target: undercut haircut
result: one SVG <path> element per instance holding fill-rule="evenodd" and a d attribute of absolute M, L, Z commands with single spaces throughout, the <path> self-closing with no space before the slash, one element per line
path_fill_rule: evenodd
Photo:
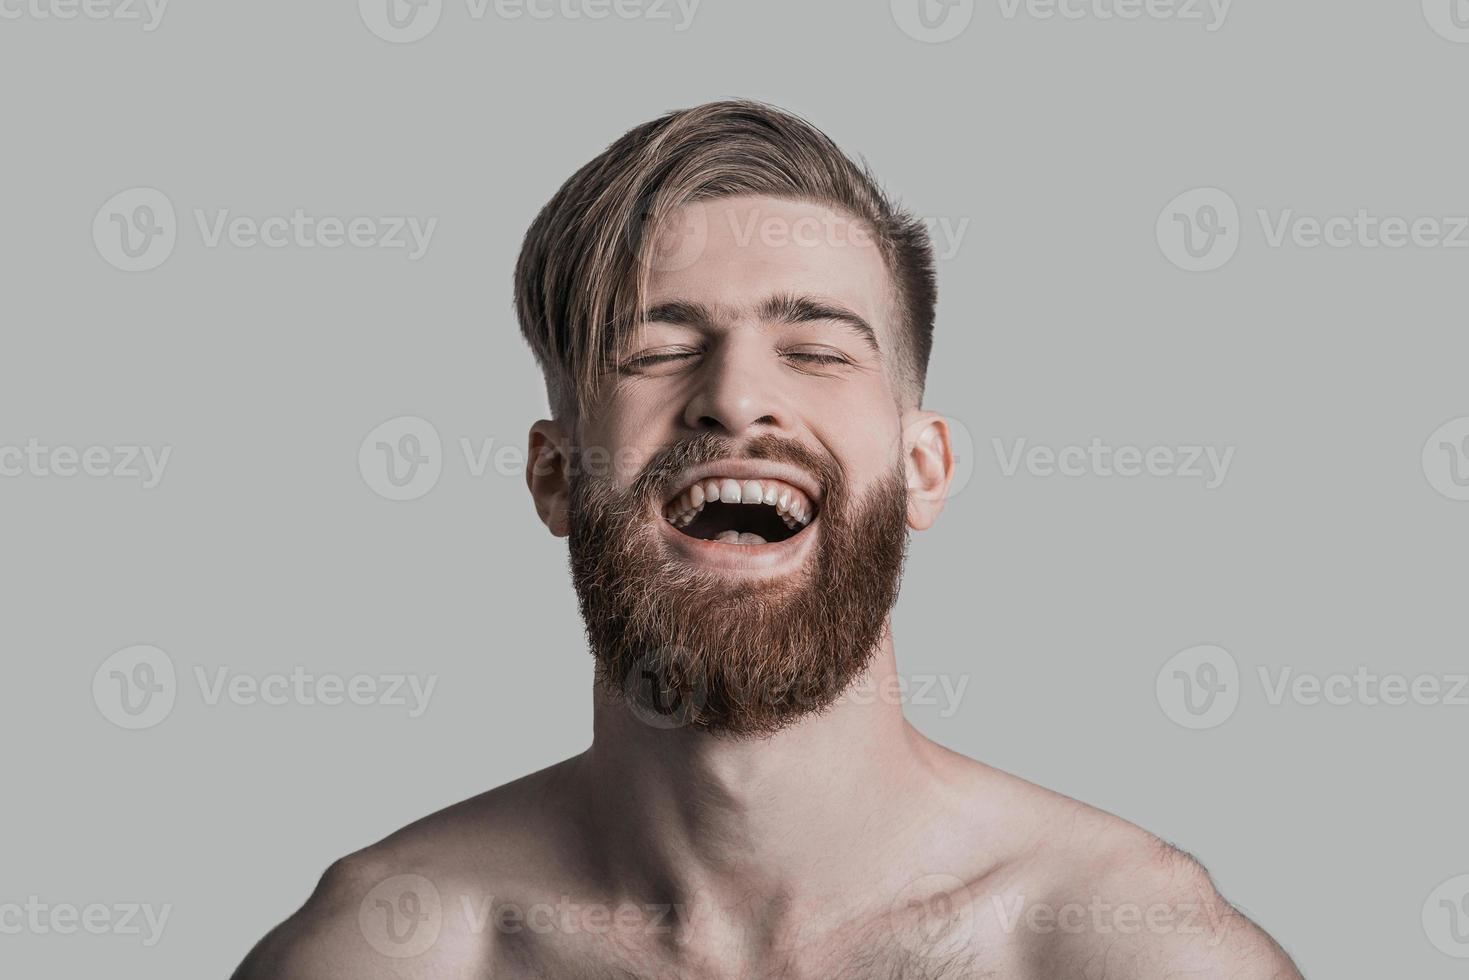
<path fill-rule="evenodd" d="M 574 420 L 598 400 L 603 379 L 614 366 L 618 344 L 642 313 L 655 235 L 668 216 L 687 203 L 744 195 L 770 196 L 831 207 L 862 223 L 878 246 L 890 274 L 897 350 L 887 352 L 892 381 L 901 401 L 920 405 L 931 350 L 936 291 L 932 244 L 925 225 L 886 195 L 865 163 L 853 162 L 829 137 L 800 117 L 752 100 L 724 100 L 672 112 L 633 128 L 571 176 L 539 213 L 526 234 L 514 273 L 515 304 L 520 327 L 544 374 L 550 406 L 556 418 Z"/>

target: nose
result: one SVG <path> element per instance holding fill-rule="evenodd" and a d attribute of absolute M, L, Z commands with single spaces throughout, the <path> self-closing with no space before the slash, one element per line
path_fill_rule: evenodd
<path fill-rule="evenodd" d="M 778 362 L 767 351 L 762 355 L 759 344 L 742 345 L 727 343 L 705 355 L 705 362 L 699 369 L 683 413 L 684 424 L 693 431 L 718 431 L 730 436 L 759 435 L 762 429 L 783 430 L 791 420 L 779 390 Z"/>

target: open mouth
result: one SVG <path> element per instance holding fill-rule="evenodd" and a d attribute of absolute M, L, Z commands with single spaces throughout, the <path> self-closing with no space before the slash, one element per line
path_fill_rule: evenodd
<path fill-rule="evenodd" d="M 663 515 L 673 528 L 692 538 L 731 544 L 755 546 L 785 541 L 798 535 L 816 519 L 818 506 L 805 492 L 791 484 L 775 478 L 739 479 L 732 477 L 710 476 L 695 480 L 674 495 L 664 506 Z"/>

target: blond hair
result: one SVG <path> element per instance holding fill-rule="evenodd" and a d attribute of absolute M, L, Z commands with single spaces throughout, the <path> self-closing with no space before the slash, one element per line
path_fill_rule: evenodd
<path fill-rule="evenodd" d="M 894 302 L 902 319 L 893 382 L 914 405 L 920 401 L 931 347 L 936 291 L 931 241 L 923 224 L 893 203 L 867 169 L 850 159 L 823 132 L 793 114 L 750 100 L 725 100 L 676 111 L 633 128 L 569 178 L 536 217 L 526 234 L 515 270 L 515 301 L 520 327 L 543 372 L 552 409 L 558 418 L 573 418 L 595 402 L 623 331 L 638 318 L 646 290 L 652 234 L 673 211 L 690 202 L 741 195 L 759 195 L 801 200 L 840 209 L 869 227 L 892 276 Z"/>

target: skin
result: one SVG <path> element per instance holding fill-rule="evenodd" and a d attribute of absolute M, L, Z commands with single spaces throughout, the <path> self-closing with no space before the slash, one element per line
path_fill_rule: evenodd
<path fill-rule="evenodd" d="M 898 698 L 875 696 L 897 680 L 892 633 L 886 633 L 857 695 L 763 740 L 734 741 L 687 729 L 651 728 L 621 703 L 595 697 L 593 745 L 580 755 L 432 815 L 333 865 L 304 907 L 260 942 L 235 978 L 602 977 L 856 977 L 1299 978 L 1281 948 L 1218 895 L 1202 867 L 1144 830 L 950 751 L 921 736 L 905 719 Z M 946 424 L 895 383 L 896 327 L 890 281 L 876 246 L 823 235 L 804 244 L 747 234 L 752 219 L 788 226 L 838 217 L 814 204 L 743 196 L 690 205 L 707 236 L 693 256 L 652 273 L 647 309 L 674 302 L 703 307 L 708 320 L 645 323 L 628 339 L 622 371 L 599 406 L 574 424 L 542 419 L 531 429 L 528 483 L 539 517 L 555 535 L 566 535 L 570 446 L 605 446 L 615 480 L 626 487 L 654 451 L 700 432 L 716 430 L 735 442 L 774 432 L 837 458 L 859 494 L 901 457 L 908 477 L 908 526 L 920 532 L 936 522 L 954 469 Z M 413 957 L 370 937 L 377 902 L 407 875 L 419 875 L 439 898 L 434 941 Z M 873 328 L 877 349 L 848 324 L 830 320 L 788 324 L 756 315 L 761 303 L 776 293 L 807 297 L 854 313 Z M 734 578 L 791 575 L 806 552 L 764 563 L 683 549 L 684 561 L 706 561 Z"/>

